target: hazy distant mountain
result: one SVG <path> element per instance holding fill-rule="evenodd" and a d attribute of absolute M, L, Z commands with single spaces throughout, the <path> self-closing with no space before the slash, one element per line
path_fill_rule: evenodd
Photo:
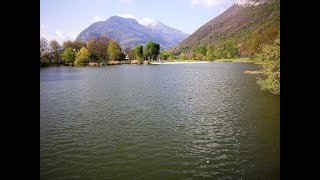
<path fill-rule="evenodd" d="M 226 42 L 230 43 L 237 47 L 238 47 L 241 56 L 246 57 L 252 56 L 260 51 L 263 44 L 271 44 L 280 31 L 280 0 L 237 0 L 232 6 L 225 11 L 202 26 L 186 39 L 185 39 L 174 49 L 179 52 L 187 52 L 200 45 L 207 46 L 209 45 L 214 46 L 218 46 Z"/>
<path fill-rule="evenodd" d="M 164 24 L 159 21 L 147 18 L 144 18 L 138 21 L 141 25 L 143 25 L 153 33 L 157 34 L 168 43 L 167 47 L 173 47 L 178 44 L 183 40 L 189 36 L 189 35 L 190 34 L 184 33 L 181 31 L 168 26 Z"/>
<path fill-rule="evenodd" d="M 120 16 L 113 16 L 105 21 L 96 22 L 94 23 L 84 30 L 77 36 L 76 41 L 80 41 L 85 42 L 92 38 L 97 38 L 104 34 L 109 37 L 118 41 L 122 48 L 133 47 L 140 44 L 145 45 L 148 41 L 152 41 L 160 44 L 161 49 L 168 49 L 175 46 L 183 40 L 188 37 L 188 34 L 182 32 L 176 29 L 170 27 L 164 24 L 159 21 L 154 20 L 145 18 L 140 21 L 140 25 L 135 19 L 119 17 Z"/>

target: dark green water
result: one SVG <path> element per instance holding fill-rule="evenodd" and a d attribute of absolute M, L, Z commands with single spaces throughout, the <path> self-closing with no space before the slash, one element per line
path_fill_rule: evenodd
<path fill-rule="evenodd" d="M 163 65 L 127 65 L 96 67 L 52 67 L 40 69 L 40 179 L 47 179 L 280 179 L 280 97 L 260 91 L 255 82 L 257 75 L 243 74 L 244 70 L 258 70 L 259 66 L 251 64 L 225 62 L 227 63 Z"/>

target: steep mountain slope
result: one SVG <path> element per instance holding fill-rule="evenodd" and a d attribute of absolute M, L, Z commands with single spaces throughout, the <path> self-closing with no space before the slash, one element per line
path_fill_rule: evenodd
<path fill-rule="evenodd" d="M 178 52 L 187 52 L 200 45 L 205 46 L 221 47 L 227 44 L 236 47 L 242 57 L 250 57 L 254 56 L 261 51 L 262 44 L 271 44 L 278 35 L 280 31 L 280 0 L 237 0 L 230 8 L 201 27 L 186 39 L 179 44 L 174 50 Z"/>
<path fill-rule="evenodd" d="M 128 47 L 132 48 L 140 44 L 144 45 L 149 41 L 159 43 L 162 49 L 168 49 L 176 45 L 180 42 L 187 37 L 187 35 L 178 30 L 167 26 L 158 21 L 155 26 L 145 25 L 145 26 L 138 23 L 135 19 L 119 17 L 120 16 L 113 16 L 105 21 L 96 22 L 91 25 L 80 33 L 76 39 L 76 41 L 80 41 L 85 42 L 92 38 L 97 38 L 104 34 L 109 37 L 118 41 L 122 48 L 126 48 Z M 159 27 L 155 29 L 155 27 Z"/>

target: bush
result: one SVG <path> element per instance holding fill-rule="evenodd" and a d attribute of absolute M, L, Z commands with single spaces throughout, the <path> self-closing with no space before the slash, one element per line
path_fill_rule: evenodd
<path fill-rule="evenodd" d="M 267 91 L 273 94 L 280 95 L 280 38 L 278 35 L 278 38 L 274 41 L 273 45 L 265 45 L 262 50 L 262 53 L 258 55 L 259 58 L 264 61 L 264 63 L 262 69 L 262 73 L 267 76 L 265 77 L 267 78 L 263 79 L 260 77 L 257 78 L 257 82 L 259 86 L 260 86 L 262 90 Z"/>

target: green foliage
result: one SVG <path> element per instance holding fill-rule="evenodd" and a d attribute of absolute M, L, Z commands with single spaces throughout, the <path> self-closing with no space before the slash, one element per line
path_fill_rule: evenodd
<path fill-rule="evenodd" d="M 67 41 L 62 44 L 64 45 L 62 45 L 64 49 L 65 49 L 69 47 L 72 47 L 70 48 L 77 50 L 75 51 L 79 51 L 82 47 L 86 47 L 86 43 L 85 42 L 73 41 L 75 42 L 69 41 Z"/>
<path fill-rule="evenodd" d="M 160 45 L 157 43 L 155 43 L 151 41 L 149 41 L 146 45 L 144 50 L 144 54 L 146 58 L 147 56 L 149 60 L 157 59 L 155 58 L 158 56 L 160 52 Z"/>
<path fill-rule="evenodd" d="M 197 46 L 195 46 L 192 50 L 193 52 L 197 54 L 198 53 L 203 54 L 201 55 L 206 55 L 206 51 L 207 51 L 205 46 L 199 45 Z"/>
<path fill-rule="evenodd" d="M 205 59 L 209 61 L 213 61 L 214 59 L 214 50 L 213 46 L 209 46 L 206 48 L 207 50 L 206 54 Z"/>
<path fill-rule="evenodd" d="M 110 40 L 108 45 L 107 52 L 107 53 L 109 60 L 119 60 L 124 59 L 124 54 L 121 50 L 121 48 L 119 44 L 117 44 L 119 43 L 113 40 Z"/>
<path fill-rule="evenodd" d="M 65 63 L 73 63 L 75 60 L 75 51 L 70 47 L 69 47 L 66 49 L 65 50 L 62 55 L 62 58 Z"/>
<path fill-rule="evenodd" d="M 217 48 L 214 48 L 213 55 L 214 53 L 214 58 L 219 59 L 224 59 L 225 58 L 224 55 L 224 48 L 219 47 L 215 47 Z"/>
<path fill-rule="evenodd" d="M 167 60 L 170 54 L 168 53 L 169 52 L 164 51 L 160 52 L 160 58 L 163 60 Z"/>
<path fill-rule="evenodd" d="M 258 57 L 259 58 L 264 61 L 273 61 L 280 60 L 280 37 L 276 38 L 273 45 L 265 45 L 262 50 L 262 53 L 259 54 Z"/>
<path fill-rule="evenodd" d="M 195 56 L 195 60 L 202 60 L 204 56 L 202 53 L 197 53 Z"/>
<path fill-rule="evenodd" d="M 257 78 L 257 82 L 259 86 L 260 86 L 262 90 L 267 91 L 273 94 L 279 95 L 280 93 L 280 36 L 278 36 L 278 38 L 274 41 L 273 45 L 265 45 L 262 50 L 262 53 L 258 55 L 259 58 L 264 61 L 262 72 L 266 76 L 265 80 L 260 77 Z"/>
<path fill-rule="evenodd" d="M 182 60 L 187 60 L 187 55 L 185 53 L 181 53 L 179 56 L 179 59 Z"/>
<path fill-rule="evenodd" d="M 131 60 L 136 59 L 136 55 L 134 49 L 131 49 L 130 47 L 129 51 L 128 56 L 129 54 L 129 59 Z"/>
<path fill-rule="evenodd" d="M 96 38 L 93 38 L 89 40 L 87 44 L 88 51 L 90 52 L 90 59 L 95 61 L 99 59 L 100 57 L 100 52 L 98 50 L 98 42 Z"/>
<path fill-rule="evenodd" d="M 169 56 L 168 56 L 167 60 L 174 60 L 178 59 L 178 54 L 174 51 L 168 51 Z"/>
<path fill-rule="evenodd" d="M 91 59 L 95 61 L 103 62 L 107 60 L 107 49 L 109 40 L 110 39 L 105 36 L 101 36 L 101 37 L 97 39 L 95 38 L 90 39 L 88 42 L 87 47 L 91 55 L 90 56 Z"/>
<path fill-rule="evenodd" d="M 74 65 L 84 65 L 89 62 L 90 58 L 90 54 L 87 48 L 86 47 L 82 47 L 79 52 L 76 53 L 76 57 L 74 63 Z"/>
<path fill-rule="evenodd" d="M 142 60 L 143 56 L 143 46 L 141 45 L 139 45 L 135 47 L 134 50 L 136 59 Z"/>
<path fill-rule="evenodd" d="M 188 41 L 184 41 L 178 45 L 175 49 L 181 53 L 187 53 L 191 52 L 196 54 L 201 53 L 206 56 L 207 61 L 211 53 L 204 53 L 204 47 L 209 45 L 214 47 L 216 52 L 213 53 L 214 58 L 235 58 L 242 57 L 255 58 L 262 50 L 263 46 L 267 44 L 272 45 L 274 40 L 280 30 L 280 1 L 276 0 L 271 3 L 267 3 L 256 6 L 247 7 L 242 10 L 233 10 L 234 14 L 222 15 L 218 18 L 209 22 L 189 37 Z"/>

